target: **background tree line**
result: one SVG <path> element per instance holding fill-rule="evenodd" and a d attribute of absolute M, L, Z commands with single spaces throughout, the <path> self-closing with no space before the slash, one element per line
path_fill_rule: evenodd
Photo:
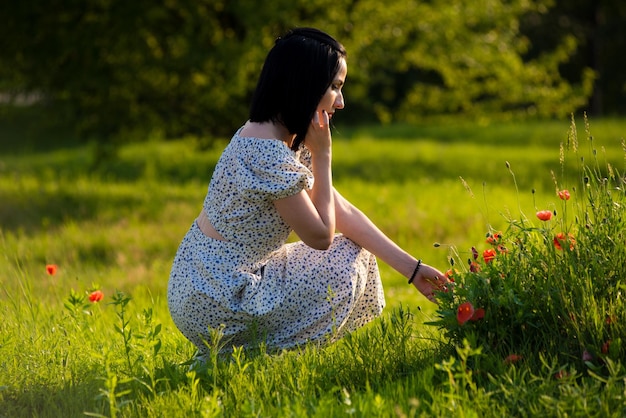
<path fill-rule="evenodd" d="M 451 116 L 476 118 L 545 117 L 561 116 L 583 109 L 595 114 L 613 115 L 626 113 L 625 31 L 626 3 L 620 0 L 412 0 L 381 2 L 377 0 L 276 0 L 261 3 L 254 0 L 49 0 L 0 3 L 0 90 L 4 98 L 19 99 L 25 94 L 37 94 L 36 108 L 49 119 L 73 126 L 82 137 L 108 142 L 120 138 L 140 138 L 155 131 L 165 138 L 192 134 L 205 137 L 227 136 L 246 118 L 249 100 L 264 58 L 277 35 L 294 26 L 316 26 L 336 36 L 348 49 L 349 74 L 345 92 L 348 105 L 341 118 L 353 122 L 412 122 L 427 118 Z"/>

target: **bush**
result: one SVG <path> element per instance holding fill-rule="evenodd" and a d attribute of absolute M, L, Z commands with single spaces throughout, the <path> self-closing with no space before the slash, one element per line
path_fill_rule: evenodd
<path fill-rule="evenodd" d="M 452 248 L 450 261 L 453 266 L 447 273 L 453 282 L 446 291 L 439 294 L 438 318 L 430 324 L 441 328 L 451 344 L 459 346 L 466 340 L 473 346 L 500 357 L 506 363 L 541 354 L 564 362 L 584 364 L 597 371 L 605 368 L 608 358 L 615 361 L 625 358 L 626 353 L 622 339 L 626 332 L 626 306 L 622 293 L 626 288 L 626 211 L 625 178 L 609 162 L 601 166 L 586 118 L 585 124 L 592 160 L 588 164 L 579 152 L 574 119 L 566 143 L 561 145 L 561 167 L 565 165 L 566 156 L 572 156 L 579 161 L 578 177 L 571 184 L 553 174 L 556 189 L 554 209 L 537 208 L 536 216 L 528 217 L 521 213 L 518 219 L 507 219 L 508 227 L 504 232 L 489 230 L 484 245 L 472 247 L 466 260 L 464 254 Z"/>

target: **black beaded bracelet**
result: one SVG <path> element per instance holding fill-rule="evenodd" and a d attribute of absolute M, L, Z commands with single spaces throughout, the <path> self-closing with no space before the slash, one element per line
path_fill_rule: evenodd
<path fill-rule="evenodd" d="M 416 267 L 408 281 L 408 284 L 412 284 L 419 269 L 422 263 L 422 259 L 418 259 Z"/>

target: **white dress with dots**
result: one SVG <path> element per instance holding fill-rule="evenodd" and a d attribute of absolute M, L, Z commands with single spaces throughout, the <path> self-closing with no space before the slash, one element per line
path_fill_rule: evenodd
<path fill-rule="evenodd" d="M 295 153 L 283 141 L 239 136 L 240 129 L 223 152 L 214 171 L 203 206 L 209 221 L 225 240 L 218 240 L 205 236 L 194 221 L 180 245 L 172 267 L 168 288 L 168 304 L 174 322 L 181 332 L 198 347 L 200 357 L 208 352 L 210 329 L 222 329 L 224 350 L 228 350 L 235 346 L 248 346 L 263 343 L 269 348 L 289 348 L 309 342 L 330 342 L 380 316 L 385 303 L 376 257 L 339 233 L 328 250 L 316 250 L 301 242 L 286 243 L 291 231 L 272 204 L 274 200 L 290 196 L 312 187 L 313 177 L 310 168 L 310 155 L 304 146 Z"/>

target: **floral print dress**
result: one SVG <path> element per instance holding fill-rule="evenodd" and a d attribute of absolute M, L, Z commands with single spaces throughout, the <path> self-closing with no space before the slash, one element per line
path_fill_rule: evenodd
<path fill-rule="evenodd" d="M 290 196 L 312 187 L 314 179 L 310 168 L 310 155 L 304 146 L 295 153 L 283 141 L 239 136 L 240 128 L 224 151 L 214 171 L 203 206 L 209 221 L 225 240 L 218 240 L 205 236 L 194 221 L 180 245 L 174 260 L 168 286 L 168 304 L 173 321 L 182 333 L 199 348 L 199 356 L 206 355 L 211 344 L 209 329 L 222 329 L 224 350 L 263 343 L 269 348 L 289 348 L 309 342 L 330 342 L 380 316 L 385 303 L 376 257 L 339 233 L 328 250 L 316 250 L 301 242 L 288 242 L 290 228 L 282 219 L 273 204 L 274 200 Z"/>

